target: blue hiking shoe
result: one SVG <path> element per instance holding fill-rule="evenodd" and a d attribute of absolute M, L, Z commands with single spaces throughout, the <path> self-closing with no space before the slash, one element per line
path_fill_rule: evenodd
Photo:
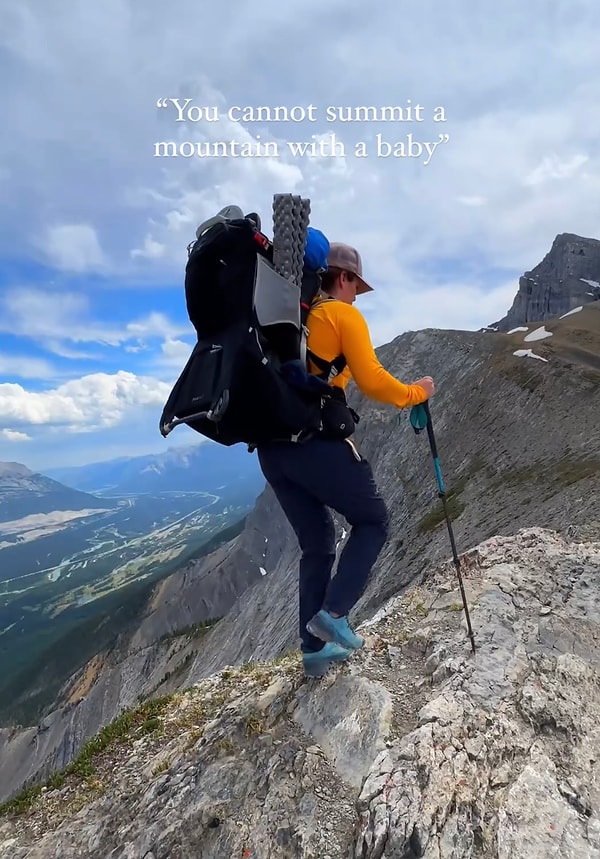
<path fill-rule="evenodd" d="M 312 652 L 304 652 L 302 655 L 304 671 L 306 676 L 315 677 L 320 677 L 327 673 L 333 663 L 341 662 L 349 658 L 352 654 L 351 650 L 344 648 L 333 642 L 327 642 L 320 651 Z"/>
<path fill-rule="evenodd" d="M 360 636 L 353 632 L 349 625 L 347 616 L 336 618 L 332 617 L 328 612 L 322 609 L 307 623 L 306 628 L 311 634 L 327 642 L 334 642 L 338 644 L 342 647 L 354 650 L 360 649 L 364 643 L 364 639 Z"/>

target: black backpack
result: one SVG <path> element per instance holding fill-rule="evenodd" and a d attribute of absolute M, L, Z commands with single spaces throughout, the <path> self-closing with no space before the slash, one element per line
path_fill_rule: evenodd
<path fill-rule="evenodd" d="M 305 325 L 310 306 L 320 287 L 322 268 L 303 265 L 300 285 L 278 273 L 273 264 L 273 242 L 260 230 L 260 218 L 254 214 L 244 216 L 236 207 L 232 207 L 241 217 L 214 217 L 205 228 L 198 228 L 196 241 L 187 248 L 189 254 L 185 272 L 185 295 L 188 314 L 197 334 L 197 342 L 170 394 L 160 418 L 160 432 L 165 437 L 180 423 L 227 447 L 243 441 L 252 450 L 259 444 L 275 440 L 300 439 L 322 431 L 322 398 L 331 398 L 332 390 L 326 380 L 306 373 Z"/>

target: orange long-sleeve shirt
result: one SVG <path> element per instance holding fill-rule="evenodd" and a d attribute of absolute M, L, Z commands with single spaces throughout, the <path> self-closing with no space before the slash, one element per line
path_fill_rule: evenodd
<path fill-rule="evenodd" d="M 308 331 L 307 346 L 315 355 L 329 362 L 340 354 L 344 354 L 347 364 L 343 371 L 332 379 L 331 384 L 345 389 L 351 378 L 363 394 L 377 401 L 403 408 L 425 402 L 427 398 L 427 392 L 419 385 L 402 383 L 384 369 L 375 354 L 367 324 L 360 311 L 352 305 L 338 300 L 324 300 L 311 309 L 307 322 Z M 309 362 L 309 370 L 316 373 L 319 369 Z"/>

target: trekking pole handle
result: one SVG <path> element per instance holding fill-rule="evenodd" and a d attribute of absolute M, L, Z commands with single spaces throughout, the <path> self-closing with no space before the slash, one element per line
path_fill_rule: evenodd
<path fill-rule="evenodd" d="M 437 446 L 434 434 L 433 429 L 431 414 L 429 406 L 429 402 L 428 400 L 423 403 L 423 407 L 427 417 L 427 430 L 432 451 L 433 457 L 436 458 L 438 457 Z"/>

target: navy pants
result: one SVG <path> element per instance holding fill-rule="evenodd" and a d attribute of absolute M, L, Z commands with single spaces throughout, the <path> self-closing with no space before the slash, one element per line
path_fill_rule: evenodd
<path fill-rule="evenodd" d="M 315 438 L 303 443 L 281 442 L 260 446 L 257 450 L 260 465 L 298 539 L 302 554 L 299 571 L 299 631 L 302 651 L 319 650 L 324 643 L 307 632 L 306 624 L 321 607 L 340 615 L 346 615 L 363 593 L 372 567 L 388 536 L 388 511 L 375 483 L 370 465 L 347 441 Z M 344 517 L 352 531 L 343 549 L 335 576 L 331 577 L 336 554 L 334 523 L 329 508 L 334 509 Z"/>

